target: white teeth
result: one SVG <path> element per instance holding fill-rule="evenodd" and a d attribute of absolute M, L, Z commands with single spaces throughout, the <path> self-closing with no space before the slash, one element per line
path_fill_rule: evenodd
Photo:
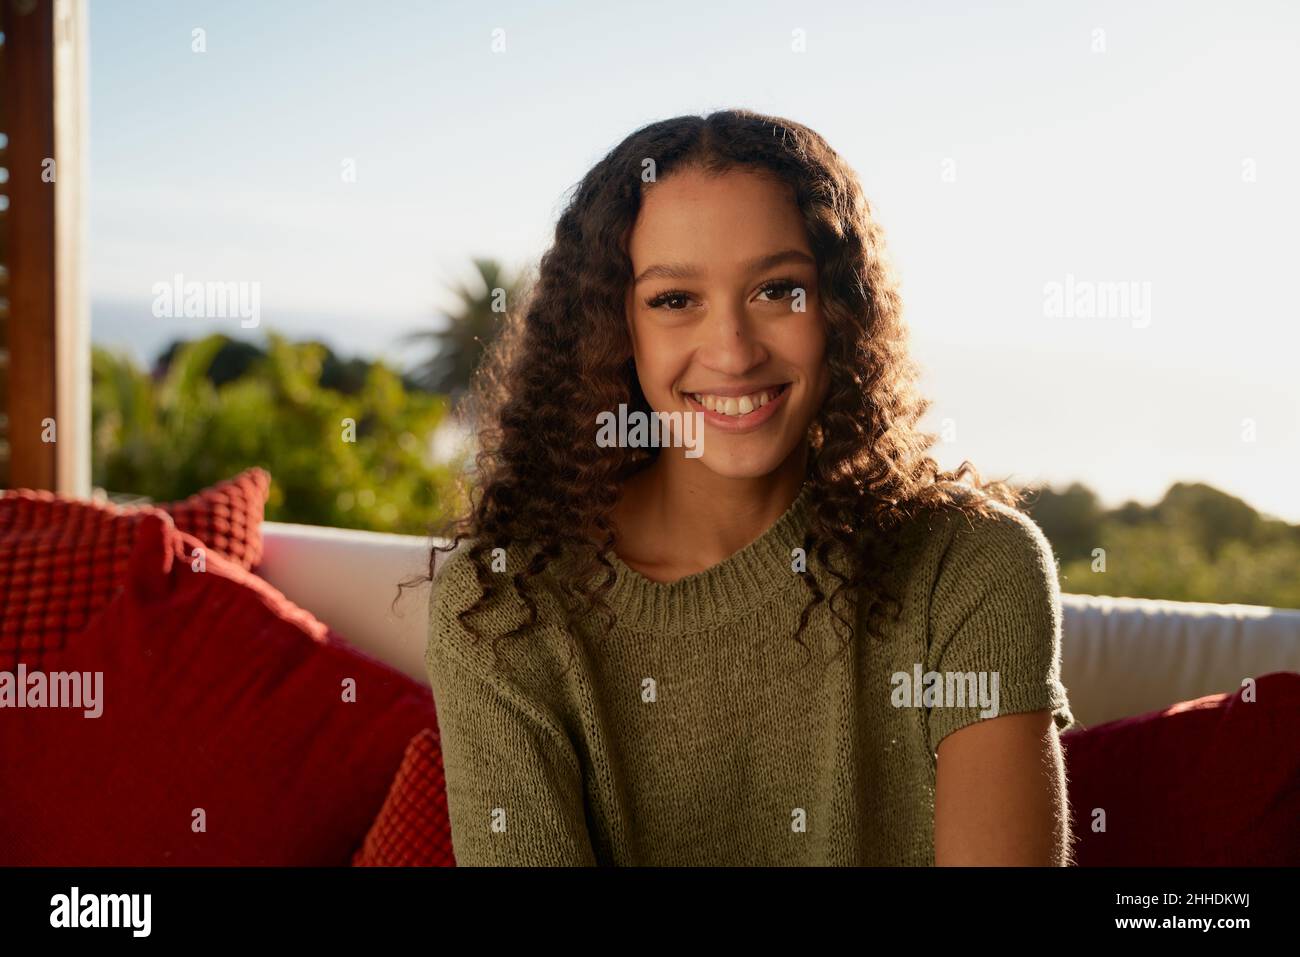
<path fill-rule="evenodd" d="M 692 393 L 693 398 L 707 410 L 731 416 L 741 416 L 749 414 L 776 398 L 779 390 L 773 389 L 742 396 L 720 396 L 704 393 Z"/>

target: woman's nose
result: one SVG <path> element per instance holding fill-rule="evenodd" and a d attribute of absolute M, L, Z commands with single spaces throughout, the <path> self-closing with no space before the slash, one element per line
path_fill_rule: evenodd
<path fill-rule="evenodd" d="M 767 359 L 766 351 L 759 337 L 755 320 L 747 315 L 741 306 L 729 306 L 711 312 L 704 324 L 704 342 L 696 356 L 706 367 L 723 374 L 741 376 Z"/>

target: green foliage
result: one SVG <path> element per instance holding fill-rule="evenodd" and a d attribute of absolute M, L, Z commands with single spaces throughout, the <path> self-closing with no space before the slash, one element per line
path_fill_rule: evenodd
<path fill-rule="evenodd" d="M 1157 505 L 1147 507 L 1131 501 L 1109 512 L 1098 507 L 1093 493 L 1077 483 L 1060 493 L 1045 487 L 1030 498 L 1029 512 L 1044 530 L 1061 564 L 1061 590 L 1072 593 L 1300 608 L 1300 527 L 1262 516 L 1241 500 L 1203 484 L 1174 483 Z"/>
<path fill-rule="evenodd" d="M 227 338 L 215 335 L 172 349 L 164 370 L 156 380 L 126 358 L 96 347 L 92 357 L 93 473 L 95 484 L 111 492 L 140 494 L 157 501 L 181 498 L 254 465 L 266 468 L 274 480 L 266 517 L 271 520 L 424 535 L 462 507 L 456 483 L 457 464 L 437 465 L 430 462 L 430 438 L 448 414 L 446 397 L 406 389 L 399 375 L 380 363 L 370 364 L 361 377 L 354 363 L 350 368 L 358 387 L 350 393 L 323 386 L 329 352 L 319 343 L 291 343 L 271 334 L 264 354 L 250 355 L 244 372 L 215 386 L 210 375 L 216 356 L 229 353 Z"/>

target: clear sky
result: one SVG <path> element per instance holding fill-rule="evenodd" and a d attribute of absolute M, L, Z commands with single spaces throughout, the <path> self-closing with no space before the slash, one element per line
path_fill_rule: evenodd
<path fill-rule="evenodd" d="M 152 286 L 180 272 L 186 279 L 260 282 L 262 327 L 325 339 L 341 351 L 412 362 L 395 337 L 428 324 L 477 255 L 529 266 L 545 251 L 565 192 L 611 147 L 639 125 L 675 115 L 738 106 L 786 116 L 817 129 L 856 169 L 887 234 L 933 408 L 925 424 L 950 435 L 933 450 L 945 467 L 970 457 L 986 474 L 1022 481 L 1086 482 L 1111 506 L 1131 497 L 1151 503 L 1174 481 L 1207 481 L 1267 512 L 1300 523 L 1300 309 L 1294 293 L 1300 255 L 1300 128 L 1293 117 L 1300 83 L 1300 5 L 1287 2 L 912 3 L 488 3 L 90 0 L 90 289 L 95 339 L 150 358 L 170 339 L 218 329 L 240 335 L 237 321 L 153 317 Z M 1051 315 L 1046 290 L 1125 282 L 1138 295 L 1121 315 Z M 203 29 L 207 52 L 192 52 L 194 29 Z M 355 183 L 340 176 L 344 160 L 355 161 Z"/>

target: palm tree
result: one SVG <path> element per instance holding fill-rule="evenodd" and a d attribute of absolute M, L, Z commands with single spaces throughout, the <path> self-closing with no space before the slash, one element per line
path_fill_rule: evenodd
<path fill-rule="evenodd" d="M 473 260 L 478 273 L 474 286 L 458 284 L 454 291 L 459 301 L 455 308 L 441 315 L 439 327 L 410 333 L 404 337 L 404 341 L 428 343 L 434 354 L 411 369 L 407 377 L 409 382 L 420 388 L 447 394 L 455 401 L 465 393 L 487 345 L 495 338 L 504 315 L 501 308 L 512 306 L 523 289 L 522 276 L 508 274 L 505 268 L 495 259 L 477 258 Z"/>

